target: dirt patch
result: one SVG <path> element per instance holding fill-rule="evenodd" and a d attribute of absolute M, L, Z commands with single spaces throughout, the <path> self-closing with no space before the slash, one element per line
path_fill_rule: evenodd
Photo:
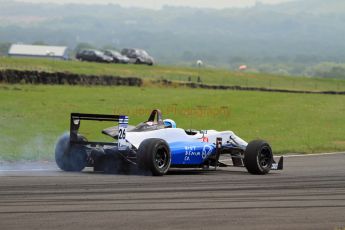
<path fill-rule="evenodd" d="M 341 147 L 345 146 L 345 141 L 334 141 L 333 143 L 338 146 L 342 146 Z"/>

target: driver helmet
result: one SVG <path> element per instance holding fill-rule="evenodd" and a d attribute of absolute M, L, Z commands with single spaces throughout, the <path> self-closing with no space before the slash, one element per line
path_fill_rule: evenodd
<path fill-rule="evenodd" d="M 171 119 L 165 119 L 163 120 L 165 127 L 166 128 L 176 128 L 176 123 Z"/>

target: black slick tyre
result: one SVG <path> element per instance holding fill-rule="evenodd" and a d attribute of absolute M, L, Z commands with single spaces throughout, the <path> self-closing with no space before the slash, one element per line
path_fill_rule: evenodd
<path fill-rule="evenodd" d="M 87 162 L 87 155 L 85 147 L 80 145 L 70 145 L 70 138 L 69 133 L 65 135 L 61 136 L 57 143 L 55 147 L 55 159 L 56 163 L 60 169 L 64 171 L 75 172 L 79 172 L 83 170 L 86 166 Z M 83 136 L 78 136 L 78 140 L 86 140 Z"/>
<path fill-rule="evenodd" d="M 244 158 L 244 164 L 249 173 L 258 175 L 262 175 L 267 174 L 270 170 L 272 166 L 273 160 L 273 156 L 272 151 L 270 146 L 266 141 L 260 140 L 256 140 L 249 143 L 245 151 Z"/>
<path fill-rule="evenodd" d="M 146 171 L 150 171 L 154 176 L 161 176 L 167 173 L 169 169 L 171 162 L 171 155 L 169 146 L 166 141 L 156 138 L 150 138 L 143 141 L 140 145 L 137 154 L 137 158 L 139 169 Z"/>

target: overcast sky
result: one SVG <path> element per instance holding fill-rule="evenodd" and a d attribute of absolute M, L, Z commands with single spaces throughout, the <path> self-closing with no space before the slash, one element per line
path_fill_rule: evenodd
<path fill-rule="evenodd" d="M 136 7 L 142 7 L 158 9 L 165 5 L 178 6 L 204 7 L 211 8 L 216 8 L 218 9 L 232 7 L 242 7 L 251 6 L 255 4 L 256 0 L 13 0 L 11 1 L 33 2 L 38 3 L 36 2 L 53 3 L 86 3 L 91 4 L 89 3 L 105 4 L 109 3 L 118 4 L 122 6 L 129 7 L 135 6 Z M 290 1 L 293 0 L 260 0 L 259 2 L 272 4 Z"/>

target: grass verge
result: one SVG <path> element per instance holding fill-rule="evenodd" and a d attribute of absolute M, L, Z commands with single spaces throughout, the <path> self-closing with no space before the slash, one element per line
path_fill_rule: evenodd
<path fill-rule="evenodd" d="M 218 91 L 197 89 L 144 87 L 140 88 L 128 87 L 92 87 L 68 86 L 15 85 L 1 84 L 0 89 L 0 160 L 23 160 L 54 159 L 54 144 L 58 137 L 69 129 L 69 113 L 74 112 L 115 114 L 122 113 L 130 115 L 130 124 L 136 124 L 147 119 L 150 111 L 154 108 L 161 108 L 164 117 L 174 119 L 179 127 L 201 129 L 231 130 L 246 140 L 251 140 L 261 138 L 270 142 L 276 154 L 292 152 L 311 153 L 330 151 L 341 151 L 345 149 L 345 116 L 345 103 L 344 96 L 292 94 L 256 92 Z M 91 123 L 85 133 L 92 138 L 101 138 L 100 128 L 104 128 L 112 124 L 97 125 Z"/>

